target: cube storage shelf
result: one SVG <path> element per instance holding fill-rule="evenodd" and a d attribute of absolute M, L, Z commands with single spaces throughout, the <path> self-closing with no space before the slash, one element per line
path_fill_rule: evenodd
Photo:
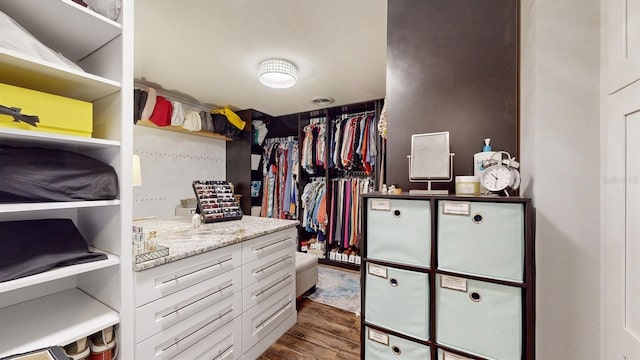
<path fill-rule="evenodd" d="M 530 199 L 517 197 L 411 196 L 374 193 L 363 195 L 362 207 L 363 223 L 361 282 L 362 290 L 361 359 L 388 359 L 393 355 L 401 359 L 480 360 L 535 360 L 535 249 L 533 208 Z"/>

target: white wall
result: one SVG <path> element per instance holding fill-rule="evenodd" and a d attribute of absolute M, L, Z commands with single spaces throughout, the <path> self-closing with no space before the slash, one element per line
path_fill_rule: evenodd
<path fill-rule="evenodd" d="M 536 211 L 537 273 L 537 359 L 585 360 L 599 359 L 600 350 L 599 217 L 599 124 L 600 0 L 522 0 L 521 89 L 521 154 L 524 196 L 532 197 Z"/>
<path fill-rule="evenodd" d="M 180 199 L 195 198 L 192 186 L 192 180 L 226 180 L 226 143 L 222 140 L 208 138 L 156 129 L 134 126 L 134 142 L 133 153 L 140 155 L 142 178 L 142 186 L 133 188 L 133 219 L 150 216 L 163 217 L 174 216 L 176 205 L 180 205 Z"/>

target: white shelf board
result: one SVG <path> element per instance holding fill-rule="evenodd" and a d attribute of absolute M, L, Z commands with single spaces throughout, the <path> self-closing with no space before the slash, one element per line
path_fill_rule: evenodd
<path fill-rule="evenodd" d="M 4 48 L 0 48 L 0 82 L 12 85 L 57 95 L 90 102 L 97 100 L 120 90 L 120 83 L 109 79 L 73 69 L 65 68 L 61 66 L 27 56 Z"/>
<path fill-rule="evenodd" d="M 22 278 L 4 282 L 0 282 L 0 294 L 6 292 L 46 282 L 76 275 L 84 273 L 117 265 L 120 263 L 119 257 L 101 250 L 91 248 L 90 251 L 105 253 L 108 257 L 108 259 L 58 268 L 38 274 Z"/>
<path fill-rule="evenodd" d="M 27 130 L 4 128 L 0 128 L 0 142 L 7 145 L 20 146 L 37 146 L 77 152 L 92 150 L 117 149 L 120 145 L 119 141 L 91 138 L 79 137 L 75 136 L 50 133 L 33 130 Z"/>
<path fill-rule="evenodd" d="M 0 9 L 17 22 L 41 42 L 53 50 L 61 53 L 69 59 L 75 62 L 79 61 L 119 35 L 122 30 L 121 25 L 95 12 L 68 0 L 1 0 Z M 36 12 L 32 9 L 41 9 Z"/>
<path fill-rule="evenodd" d="M 119 323 L 119 314 L 115 311 L 76 288 L 75 288 L 0 309 L 0 357 L 55 345 L 65 345 L 82 337 L 87 336 L 109 326 Z"/>
<path fill-rule="evenodd" d="M 78 208 L 110 206 L 120 205 L 120 200 L 98 200 L 96 201 L 87 201 L 65 202 L 51 202 L 29 203 L 20 203 L 0 204 L 0 213 L 31 212 L 29 211 L 46 210 L 71 209 Z"/>

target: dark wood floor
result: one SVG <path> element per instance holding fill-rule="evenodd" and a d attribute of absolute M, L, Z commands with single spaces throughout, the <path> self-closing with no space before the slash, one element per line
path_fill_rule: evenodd
<path fill-rule="evenodd" d="M 315 302 L 308 299 L 303 299 L 298 310 L 298 322 L 290 329 L 275 343 L 260 356 L 257 360 L 297 360 L 302 359 L 307 360 L 311 359 L 324 360 L 360 360 L 360 318 L 353 313 Z"/>

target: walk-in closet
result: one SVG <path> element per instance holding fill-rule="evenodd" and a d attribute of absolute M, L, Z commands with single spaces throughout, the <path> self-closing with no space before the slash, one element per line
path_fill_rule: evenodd
<path fill-rule="evenodd" d="M 0 347 L 0 360 L 37 359 L 108 360 L 279 359 L 587 360 L 640 358 L 637 272 L 637 185 L 639 56 L 640 1 L 486 0 L 205 0 L 1 0 L 0 5 Z"/>

